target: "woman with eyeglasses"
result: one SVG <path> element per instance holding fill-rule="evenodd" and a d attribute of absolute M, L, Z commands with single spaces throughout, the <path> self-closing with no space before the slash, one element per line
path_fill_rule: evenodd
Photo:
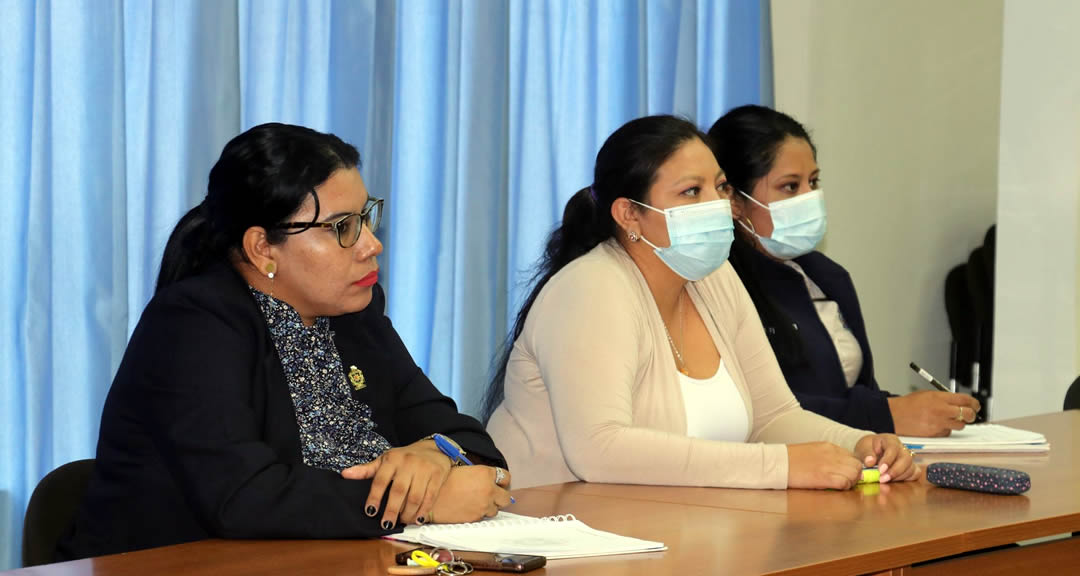
<path fill-rule="evenodd" d="M 881 390 L 875 378 L 871 351 L 855 288 L 848 271 L 815 248 L 826 233 L 825 203 L 814 143 L 803 126 L 790 116 L 766 107 L 751 105 L 735 108 L 716 121 L 709 131 L 715 156 L 738 191 L 731 204 L 738 224 L 730 260 L 750 294 L 789 385 L 803 407 L 849 426 L 910 436 L 945 436 L 974 422 L 981 404 L 972 396 L 941 391 L 920 391 L 897 397 Z"/>
<path fill-rule="evenodd" d="M 93 476 L 74 528 L 60 547 L 61 558 L 78 558 L 211 538 L 358 538 L 382 536 L 410 523 L 478 521 L 509 504 L 509 474 L 502 456 L 477 420 L 459 413 L 453 401 L 439 393 L 415 364 L 383 311 L 385 298 L 377 282 L 381 244 L 375 236 L 384 202 L 369 195 L 359 172 L 357 149 L 332 135 L 285 124 L 263 124 L 229 141 L 210 173 L 207 198 L 179 221 L 166 247 L 155 293 L 133 334 L 105 403 Z"/>

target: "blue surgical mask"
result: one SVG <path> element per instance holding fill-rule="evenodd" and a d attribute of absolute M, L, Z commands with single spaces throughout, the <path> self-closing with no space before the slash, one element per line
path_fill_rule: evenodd
<path fill-rule="evenodd" d="M 772 237 L 761 237 L 750 227 L 740 221 L 741 225 L 757 237 L 764 250 L 776 258 L 783 260 L 789 260 L 806 254 L 812 251 L 822 239 L 826 231 L 826 213 L 823 193 L 820 188 L 788 199 L 773 202 L 768 205 L 763 204 L 744 192 L 740 191 L 746 198 L 770 212 L 773 225 Z"/>
<path fill-rule="evenodd" d="M 655 254 L 674 272 L 689 281 L 699 281 L 720 267 L 727 259 L 734 236 L 734 225 L 732 220 L 730 201 L 725 199 L 680 206 L 661 210 L 640 202 L 631 201 L 646 208 L 664 214 L 670 243 L 669 247 L 658 247 L 642 236 L 641 239 L 653 249 Z"/>

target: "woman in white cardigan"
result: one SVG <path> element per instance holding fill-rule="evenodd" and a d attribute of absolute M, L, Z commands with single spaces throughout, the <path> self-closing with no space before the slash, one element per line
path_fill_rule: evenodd
<path fill-rule="evenodd" d="M 522 308 L 486 400 L 487 429 L 515 474 L 515 488 L 570 481 L 759 488 L 850 488 L 859 480 L 863 466 L 878 466 L 883 482 L 915 479 L 920 471 L 896 436 L 852 429 L 801 409 L 786 384 L 749 296 L 726 260 L 733 234 L 727 182 L 702 134 L 692 123 L 670 116 L 652 116 L 631 121 L 611 135 L 597 155 L 593 184 L 569 199 L 561 226 L 550 237 L 532 292 Z"/>

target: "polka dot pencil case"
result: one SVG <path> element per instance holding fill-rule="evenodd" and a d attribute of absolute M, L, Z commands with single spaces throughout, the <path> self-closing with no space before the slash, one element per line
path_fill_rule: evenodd
<path fill-rule="evenodd" d="M 928 465 L 926 473 L 926 477 L 929 482 L 937 486 L 999 494 L 1020 494 L 1029 490 L 1031 486 L 1030 476 L 1022 471 L 1009 469 L 957 463 L 938 462 Z"/>

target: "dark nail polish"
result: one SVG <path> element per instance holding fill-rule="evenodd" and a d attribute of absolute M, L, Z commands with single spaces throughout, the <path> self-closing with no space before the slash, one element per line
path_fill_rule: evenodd
<path fill-rule="evenodd" d="M 425 522 L 425 518 L 423 517 L 418 517 L 417 519 L 417 523 L 420 524 L 424 524 Z"/>
<path fill-rule="evenodd" d="M 376 509 L 373 505 L 369 505 L 365 510 L 366 514 L 370 517 L 372 517 L 376 514 L 377 510 Z"/>
<path fill-rule="evenodd" d="M 389 530 L 393 528 L 394 524 L 394 523 L 388 520 L 384 520 L 382 523 L 382 528 L 385 530 Z"/>

